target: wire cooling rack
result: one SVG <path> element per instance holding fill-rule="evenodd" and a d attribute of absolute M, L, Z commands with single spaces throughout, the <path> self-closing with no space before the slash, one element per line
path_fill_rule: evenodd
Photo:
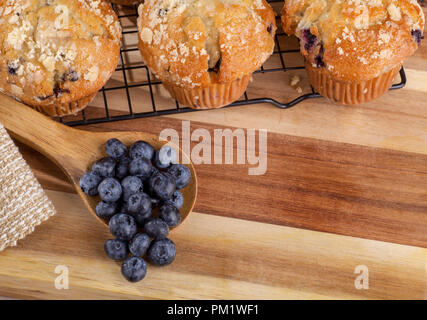
<path fill-rule="evenodd" d="M 137 16 L 137 6 L 129 7 L 112 5 L 117 13 L 123 30 L 123 37 L 119 64 L 113 76 L 101 90 L 88 107 L 76 115 L 60 117 L 59 121 L 70 126 L 74 126 L 165 115 L 196 111 L 173 100 L 161 85 L 161 81 L 155 78 L 142 61 L 138 48 L 138 39 L 136 22 Z M 288 37 L 280 27 L 280 18 L 277 17 L 278 32 L 275 37 L 276 46 L 272 57 L 258 70 L 254 74 L 254 80 L 250 85 L 242 98 L 226 107 L 241 106 L 262 103 L 269 103 L 279 108 L 285 109 L 290 108 L 305 100 L 322 97 L 309 85 L 305 72 L 303 59 L 299 52 L 299 45 L 297 39 Z M 400 82 L 393 85 L 391 90 L 403 88 L 407 82 L 403 67 L 400 72 Z M 297 90 L 289 85 L 292 77 L 298 75 L 301 80 L 301 85 Z M 270 0 L 271 5 L 279 12 L 284 0 Z"/>

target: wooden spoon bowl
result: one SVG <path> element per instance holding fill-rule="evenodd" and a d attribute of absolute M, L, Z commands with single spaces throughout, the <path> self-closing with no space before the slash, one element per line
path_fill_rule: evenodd
<path fill-rule="evenodd" d="M 92 197 L 83 193 L 79 185 L 80 178 L 86 171 L 91 170 L 92 164 L 97 160 L 106 156 L 105 149 L 105 142 L 111 138 L 117 138 L 129 147 L 134 142 L 140 140 L 148 142 L 157 150 L 168 142 L 158 140 L 157 136 L 141 132 L 92 132 L 71 128 L 59 123 L 20 103 L 0 93 L 0 121 L 13 137 L 41 153 L 50 159 L 62 169 L 72 182 L 77 192 L 93 216 L 107 226 L 107 221 L 98 217 L 95 212 L 96 205 L 100 200 L 99 196 Z M 193 209 L 197 194 L 197 179 L 194 167 L 189 158 L 178 146 L 173 146 L 179 153 L 179 159 L 190 169 L 192 177 L 190 184 L 181 190 L 184 196 L 184 206 L 180 209 L 181 217 L 181 223 L 186 219 Z"/>

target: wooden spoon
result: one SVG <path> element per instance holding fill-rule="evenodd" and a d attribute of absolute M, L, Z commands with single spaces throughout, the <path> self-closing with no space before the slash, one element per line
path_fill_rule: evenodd
<path fill-rule="evenodd" d="M 106 156 L 104 145 L 109 138 L 117 138 L 128 146 L 139 140 L 143 140 L 151 144 L 157 150 L 167 142 L 159 140 L 157 136 L 141 132 L 92 132 L 74 129 L 53 120 L 45 116 L 25 105 L 0 93 L 0 121 L 13 137 L 43 154 L 50 159 L 62 169 L 72 182 L 79 195 L 93 216 L 106 225 L 108 222 L 98 217 L 95 212 L 96 205 L 100 200 L 99 196 L 92 197 L 83 193 L 79 185 L 79 181 L 84 172 L 89 171 L 95 161 Z M 186 159 L 187 167 L 191 170 L 192 178 L 190 184 L 180 191 L 183 193 L 185 201 L 183 206 L 180 210 L 182 221 L 188 217 L 195 204 L 197 192 L 197 180 L 194 168 L 187 155 L 178 147 L 174 146 L 179 153 L 180 159 Z"/>

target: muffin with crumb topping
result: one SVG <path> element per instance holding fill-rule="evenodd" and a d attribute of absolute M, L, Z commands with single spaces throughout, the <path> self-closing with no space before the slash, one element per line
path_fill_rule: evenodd
<path fill-rule="evenodd" d="M 148 67 L 163 83 L 172 96 L 182 104 L 194 108 L 216 108 L 227 105 L 239 98 L 245 91 L 254 71 L 264 63 L 272 53 L 274 48 L 274 37 L 276 29 L 274 12 L 266 0 L 147 0 L 139 8 L 138 26 L 139 34 L 139 49 Z"/>
<path fill-rule="evenodd" d="M 384 94 L 391 86 L 405 59 L 416 51 L 423 37 L 424 21 L 424 14 L 416 0 L 364 0 L 350 1 L 328 0 L 294 0 L 286 1 L 282 13 L 282 23 L 284 31 L 290 35 L 294 34 L 300 39 L 301 51 L 306 60 L 306 68 L 311 84 L 319 93 L 328 98 L 343 104 L 356 104 L 368 102 Z"/>
<path fill-rule="evenodd" d="M 121 32 L 117 17 L 110 5 L 100 0 L 0 0 L 0 60 L 0 91 L 19 100 L 32 107 L 50 116 L 61 116 L 75 113 L 87 106 L 110 77 L 116 68 L 119 57 Z"/>
<path fill-rule="evenodd" d="M 105 1 L 109 2 L 125 6 L 131 6 L 136 5 L 143 2 L 145 0 L 107 0 Z"/>

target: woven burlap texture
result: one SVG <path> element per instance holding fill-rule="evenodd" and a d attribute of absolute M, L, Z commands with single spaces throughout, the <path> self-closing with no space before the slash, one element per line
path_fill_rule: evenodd
<path fill-rule="evenodd" d="M 33 232 L 35 227 L 55 214 L 55 208 L 47 196 L 28 165 L 23 158 L 18 149 L 8 134 L 4 127 L 0 123 L 0 252 L 9 246 L 15 246 L 18 240 L 22 239 L 29 234 Z"/>

